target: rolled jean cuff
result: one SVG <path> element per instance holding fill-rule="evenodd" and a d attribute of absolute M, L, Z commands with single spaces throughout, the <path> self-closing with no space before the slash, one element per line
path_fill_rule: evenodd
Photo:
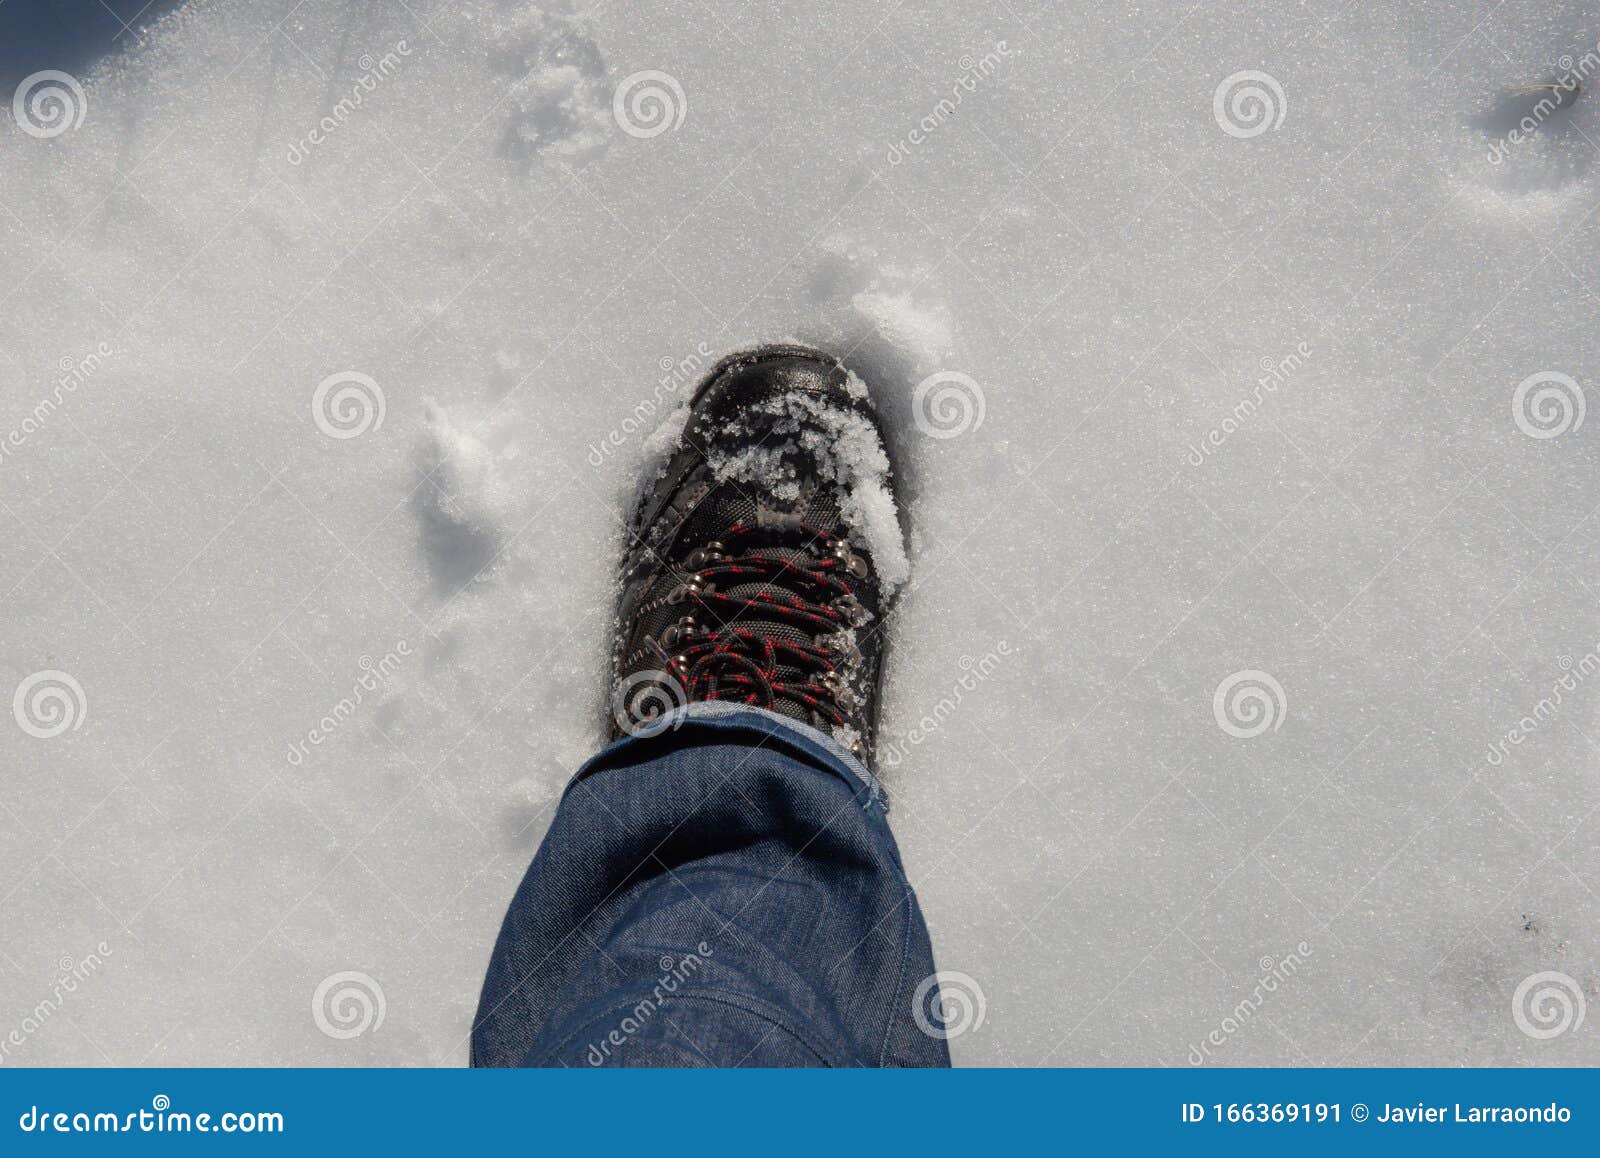
<path fill-rule="evenodd" d="M 713 737 L 756 733 L 775 747 L 850 782 L 852 790 L 866 793 L 862 806 L 882 817 L 889 812 L 889 800 L 876 776 L 853 754 L 827 733 L 798 720 L 764 708 L 722 701 L 700 701 L 678 708 L 637 727 L 632 734 L 612 742 L 593 757 L 573 776 L 573 783 L 603 767 L 626 763 L 639 754 L 632 749 L 670 736 L 680 742 L 693 741 L 697 732 Z"/>

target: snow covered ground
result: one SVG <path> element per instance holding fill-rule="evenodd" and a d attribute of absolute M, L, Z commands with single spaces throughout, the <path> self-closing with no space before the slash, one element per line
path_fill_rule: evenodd
<path fill-rule="evenodd" d="M 1390 4 L 1279 0 L 1203 4 L 599 2 L 583 12 L 492 0 L 193 0 L 87 77 L 43 79 L 0 119 L 0 691 L 18 694 L 0 732 L 0 1052 L 4 1063 L 460 1063 L 491 937 L 566 779 L 602 736 L 612 568 L 649 432 L 717 354 L 762 338 L 797 337 L 846 353 L 887 414 L 910 501 L 913 575 L 894 622 L 882 742 L 896 825 L 945 969 L 974 1012 L 951 1045 L 958 1063 L 1594 1063 L 1600 1059 L 1600 419 L 1580 420 L 1600 388 L 1600 21 L 1580 0 Z M 1576 75 L 1577 97 L 1507 91 Z"/>

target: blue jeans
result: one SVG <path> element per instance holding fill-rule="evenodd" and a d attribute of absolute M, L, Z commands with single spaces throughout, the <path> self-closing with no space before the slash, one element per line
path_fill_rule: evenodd
<path fill-rule="evenodd" d="M 570 782 L 547 835 L 509 907 L 489 967 L 471 1037 L 474 1066 L 561 1065 L 946 1066 L 950 1059 L 938 1026 L 916 1009 L 940 1008 L 928 932 L 886 821 L 886 801 L 871 773 L 822 733 L 762 710 L 707 702 L 682 709 L 651 734 L 616 741 L 587 763 Z"/>

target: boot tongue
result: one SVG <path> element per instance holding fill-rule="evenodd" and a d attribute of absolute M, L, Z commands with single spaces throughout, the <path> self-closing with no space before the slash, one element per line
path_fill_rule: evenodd
<path fill-rule="evenodd" d="M 677 540 L 687 545 L 726 541 L 733 526 L 756 527 L 783 541 L 749 547 L 745 553 L 805 566 L 815 561 L 816 555 L 804 548 L 819 530 L 839 525 L 839 507 L 825 488 L 810 482 L 795 485 L 795 495 L 781 498 L 769 491 L 743 482 L 719 481 L 699 504 Z M 763 611 L 758 605 L 721 620 L 701 614 L 702 626 L 721 633 L 739 628 L 771 641 L 816 646 L 819 640 L 804 628 Z M 735 599 L 753 599 L 763 596 L 783 603 L 797 597 L 811 601 L 816 593 L 762 577 L 743 582 L 725 574 L 714 580 L 718 591 Z M 801 700 L 778 691 L 770 710 L 812 724 L 812 709 Z M 808 672 L 780 659 L 774 681 L 791 688 L 814 680 L 816 672 Z"/>
<path fill-rule="evenodd" d="M 744 629 L 772 641 L 814 646 L 817 640 L 801 627 L 766 615 L 758 608 L 751 608 L 729 622 L 729 629 Z M 729 586 L 720 584 L 718 589 L 731 597 L 749 599 L 763 596 L 776 600 L 783 600 L 800 594 L 783 585 L 764 581 L 753 581 Z M 810 722 L 811 711 L 803 702 L 780 693 L 775 694 L 772 710 L 805 722 Z M 799 564 L 813 558 L 802 550 L 780 547 L 752 549 L 751 555 L 780 559 Z M 807 673 L 780 660 L 775 682 L 789 686 L 794 686 L 808 681 Z"/>

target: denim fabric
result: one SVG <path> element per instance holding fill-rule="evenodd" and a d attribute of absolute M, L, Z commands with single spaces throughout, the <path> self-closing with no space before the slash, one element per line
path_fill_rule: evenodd
<path fill-rule="evenodd" d="M 648 736 L 626 738 L 604 749 L 575 776 L 507 914 L 487 974 L 472 1035 L 473 1065 L 679 1065 L 948 1066 L 946 1042 L 917 1028 L 913 994 L 935 971 L 927 930 L 886 821 L 886 803 L 876 783 L 861 765 L 823 734 L 772 713 L 720 704 L 695 704 Z"/>

